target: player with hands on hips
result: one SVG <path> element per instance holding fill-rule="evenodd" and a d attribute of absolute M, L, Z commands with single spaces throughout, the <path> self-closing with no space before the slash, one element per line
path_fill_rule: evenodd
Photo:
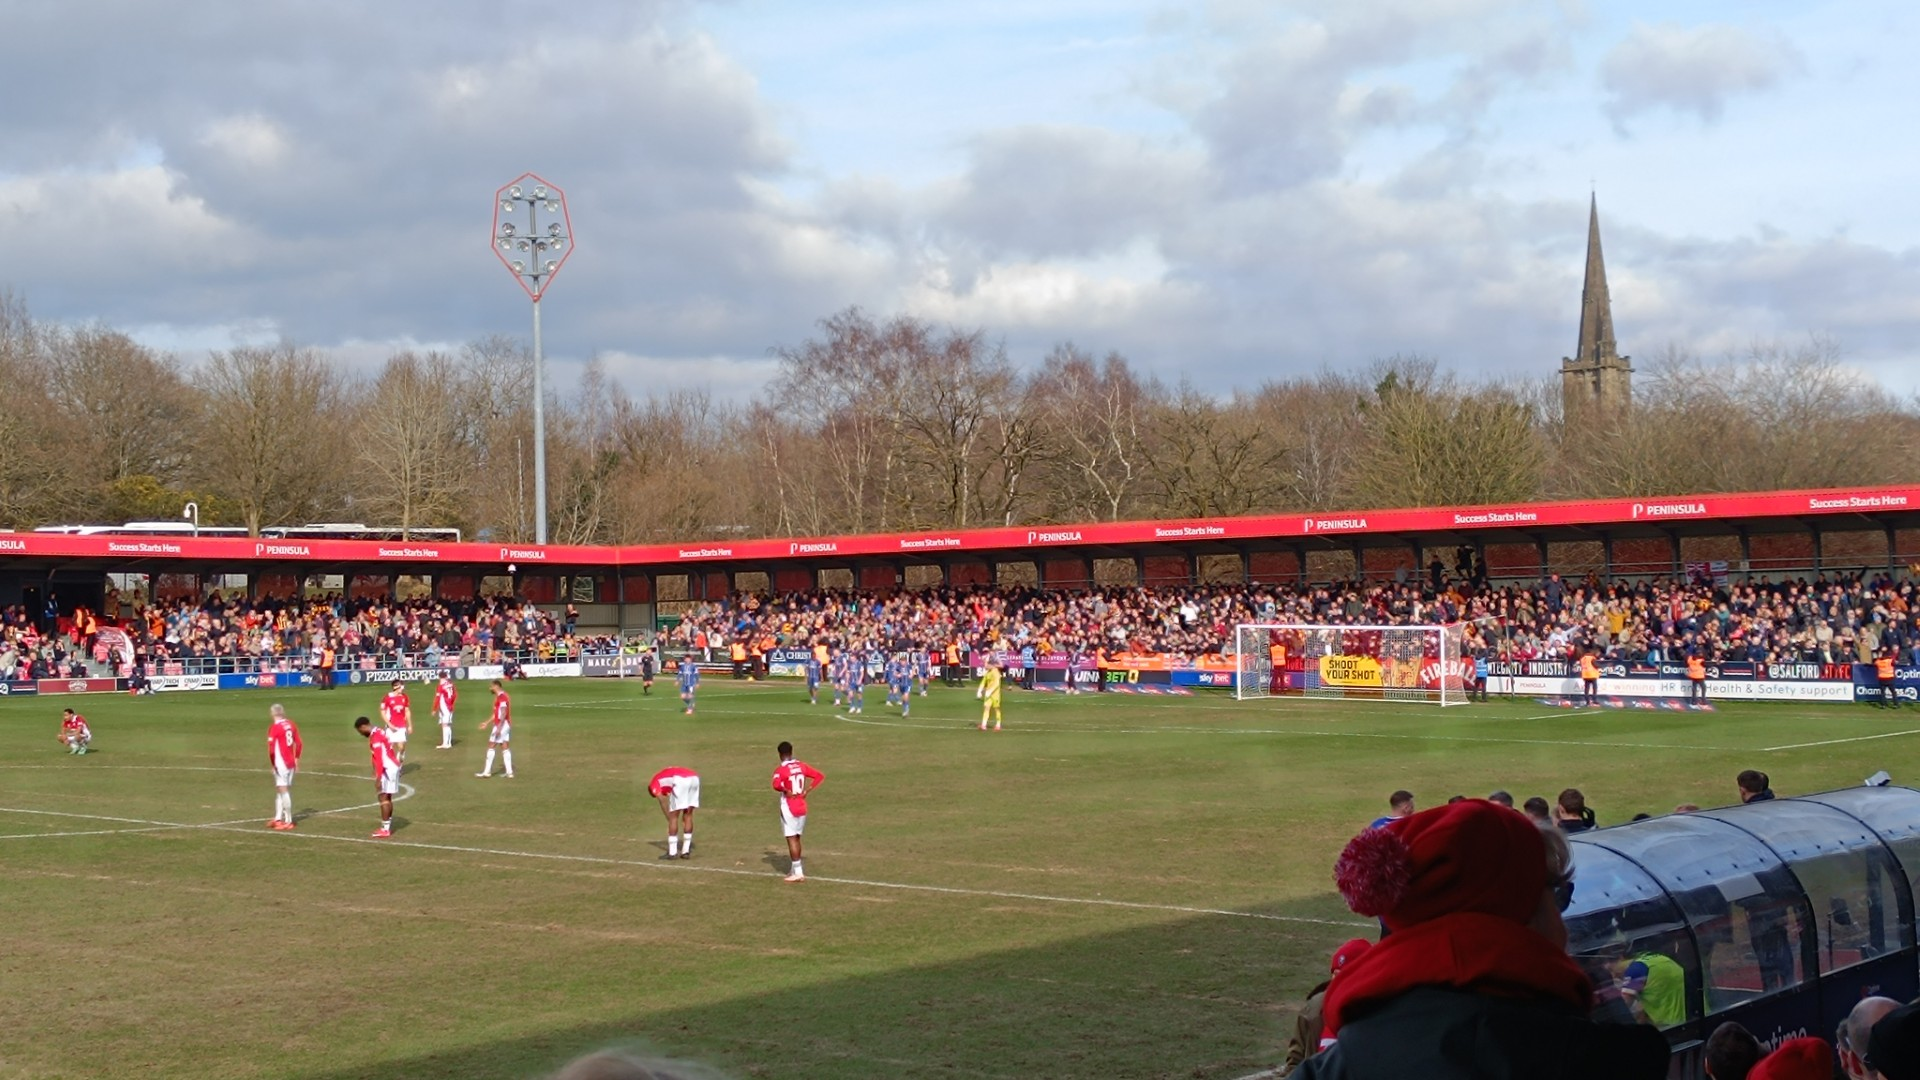
<path fill-rule="evenodd" d="M 794 759 L 792 745 L 784 740 L 776 747 L 781 761 L 773 773 L 772 787 L 776 794 L 784 833 L 790 856 L 790 870 L 783 880 L 789 883 L 803 882 L 805 878 L 802 860 L 802 838 L 808 809 L 807 795 L 824 780 L 823 774 L 804 763 Z"/>
<path fill-rule="evenodd" d="M 506 778 L 514 778 L 512 753 L 510 747 L 510 701 L 501 679 L 494 679 L 491 684 L 493 695 L 493 706 L 490 718 L 479 725 L 480 730 L 488 731 L 488 747 L 483 768 L 476 776 L 480 778 L 490 778 L 497 750 L 503 760 Z"/>

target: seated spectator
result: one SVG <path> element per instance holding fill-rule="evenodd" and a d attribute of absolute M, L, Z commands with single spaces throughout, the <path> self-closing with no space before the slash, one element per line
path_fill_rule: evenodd
<path fill-rule="evenodd" d="M 1324 1027 L 1323 1007 L 1325 994 L 1333 982 L 1348 965 L 1366 953 L 1373 945 L 1365 938 L 1356 938 L 1348 941 L 1332 954 L 1329 978 L 1315 986 L 1309 993 L 1296 1018 L 1294 1034 L 1289 1038 L 1286 1057 L 1281 1070 L 1282 1077 L 1288 1075 L 1306 1059 L 1323 1049 L 1321 1038 Z"/>
<path fill-rule="evenodd" d="M 1549 803 L 1542 797 L 1536 796 L 1527 799 L 1523 805 L 1525 814 L 1530 818 L 1543 825 L 1552 825 L 1552 820 Z"/>
<path fill-rule="evenodd" d="M 1824 1039 L 1814 1036 L 1803 1036 L 1785 1041 L 1774 1051 L 1758 1062 L 1747 1074 L 1748 1080 L 1832 1080 L 1833 1050 Z"/>
<path fill-rule="evenodd" d="M 1335 882 L 1355 913 L 1380 917 L 1393 934 L 1346 967 L 1325 999 L 1326 1028 L 1337 1040 L 1325 1053 L 1308 1059 L 1294 1075 L 1312 1080 L 1389 1080 L 1490 1076 L 1552 1080 L 1664 1080 L 1669 1055 L 1665 1038 L 1648 1026 L 1597 1023 L 1589 1018 L 1595 994 L 1586 973 L 1566 954 L 1566 929 L 1559 914 L 1572 902 L 1571 851 L 1562 835 L 1484 801 L 1471 800 L 1421 813 L 1355 837 L 1335 865 Z"/>
<path fill-rule="evenodd" d="M 1594 828 L 1596 824 L 1595 813 L 1585 805 L 1584 795 L 1577 789 L 1569 788 L 1560 792 L 1554 811 L 1554 823 L 1565 833 L 1575 833 Z"/>
<path fill-rule="evenodd" d="M 1672 958 L 1657 952 L 1640 952 L 1629 958 L 1620 973 L 1622 995 L 1637 1020 L 1663 1028 L 1677 1026 L 1686 1020 L 1684 969 Z"/>
<path fill-rule="evenodd" d="M 1491 802 L 1509 809 L 1514 809 L 1514 801 L 1512 795 L 1504 790 L 1496 790 L 1487 797 L 1487 801 Z"/>
<path fill-rule="evenodd" d="M 1750 1031 L 1738 1022 L 1728 1021 L 1719 1025 L 1707 1040 L 1703 1057 L 1703 1067 L 1709 1080 L 1747 1080 L 1752 1069 L 1763 1056 L 1763 1049 Z"/>
<path fill-rule="evenodd" d="M 1867 1071 L 1864 1075 L 1881 1080 L 1920 1080 L 1920 1006 L 1909 1004 L 1892 1010 L 1874 1024 L 1869 1031 L 1862 1063 Z"/>
<path fill-rule="evenodd" d="M 1878 1021 L 1900 1006 L 1899 1002 L 1891 998 L 1873 995 L 1855 1005 L 1838 1027 L 1835 1045 L 1844 1072 L 1850 1080 L 1869 1080 L 1870 1073 L 1863 1061 L 1867 1048 L 1868 1036 Z"/>

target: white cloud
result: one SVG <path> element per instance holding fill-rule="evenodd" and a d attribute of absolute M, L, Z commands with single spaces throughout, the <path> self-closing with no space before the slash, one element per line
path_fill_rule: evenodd
<path fill-rule="evenodd" d="M 1607 111 L 1617 122 L 1660 107 L 1696 115 L 1705 123 L 1719 120 L 1730 98 L 1768 90 L 1803 70 L 1804 60 L 1786 40 L 1726 24 L 1710 24 L 1688 27 L 1670 23 L 1639 25 L 1606 56 L 1601 67 L 1601 82 L 1609 97 Z"/>
<path fill-rule="evenodd" d="M 238 163 L 258 169 L 270 169 L 284 161 L 288 148 L 285 135 L 273 121 L 255 112 L 224 117 L 208 125 L 199 142 Z"/>

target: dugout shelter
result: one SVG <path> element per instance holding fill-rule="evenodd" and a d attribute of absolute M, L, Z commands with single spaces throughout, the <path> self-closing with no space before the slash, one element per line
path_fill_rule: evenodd
<path fill-rule="evenodd" d="M 1865 786 L 1664 817 L 1573 835 L 1575 897 L 1566 914 L 1570 950 L 1595 980 L 1603 1016 L 1618 1019 L 1631 965 L 1637 962 L 1661 985 L 1641 990 L 1644 1020 L 1664 1028 L 1676 1052 L 1676 1077 L 1699 1078 L 1705 1038 L 1723 1021 L 1739 1021 L 1767 1046 L 1804 1033 L 1829 1038 L 1856 1002 L 1874 993 L 1908 1001 L 1920 993 L 1920 950 L 1916 950 L 1914 897 L 1920 886 L 1920 791 L 1897 786 Z"/>

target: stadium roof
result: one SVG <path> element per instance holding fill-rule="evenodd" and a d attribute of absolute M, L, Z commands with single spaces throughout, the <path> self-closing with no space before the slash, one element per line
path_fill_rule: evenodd
<path fill-rule="evenodd" d="M 0 563 L 81 563 L 106 569 L 151 561 L 233 566 L 284 564 L 436 567 L 517 565 L 521 568 L 630 568 L 658 573 L 685 565 L 802 563 L 821 566 L 860 562 L 934 563 L 948 560 L 1077 558 L 1327 548 L 1429 546 L 1467 542 L 1517 543 L 1645 537 L 1920 528 L 1920 485 L 1388 510 L 1360 510 L 1067 525 L 1034 525 L 968 530 L 933 529 L 881 534 L 606 547 L 208 537 L 0 533 Z"/>

